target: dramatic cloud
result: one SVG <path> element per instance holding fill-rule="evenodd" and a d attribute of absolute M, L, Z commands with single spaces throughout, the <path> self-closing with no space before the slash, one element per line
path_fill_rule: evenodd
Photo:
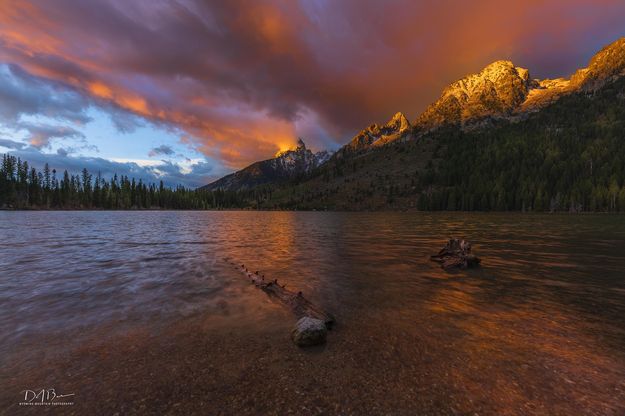
<path fill-rule="evenodd" d="M 85 134 L 65 124 L 81 126 L 92 120 L 87 114 L 89 100 L 82 95 L 55 81 L 50 82 L 28 74 L 15 65 L 0 65 L 0 124 L 16 132 L 26 131 L 27 139 L 31 146 L 39 149 L 50 146 L 53 139 L 75 139 L 87 146 Z M 28 121 L 24 121 L 25 116 L 41 116 L 63 124 L 54 125 Z M 13 141 L 14 145 L 5 147 L 16 149 L 23 148 L 25 144 Z"/>
<path fill-rule="evenodd" d="M 88 100 L 82 95 L 54 82 L 47 82 L 36 77 L 31 76 L 15 65 L 0 65 L 0 121 L 10 125 L 18 123 L 22 115 L 41 115 L 58 120 L 81 124 L 87 123 L 90 119 L 86 114 L 88 107 Z"/>
<path fill-rule="evenodd" d="M 17 107 L 0 103 L 0 116 L 5 120 L 15 119 L 17 112 L 33 114 L 40 112 L 55 117 L 79 120 L 88 99 L 110 109 L 114 122 L 121 131 L 133 131 L 141 117 L 167 128 L 181 129 L 198 150 L 232 168 L 267 157 L 293 143 L 298 134 L 306 133 L 313 147 L 336 146 L 345 142 L 352 134 L 372 122 L 384 121 L 397 111 L 403 111 L 412 119 L 435 99 L 444 85 L 497 59 L 510 59 L 531 69 L 535 77 L 568 75 L 602 46 L 625 34 L 625 3 L 619 0 L 554 0 L 482 1 L 444 0 L 439 2 L 406 0 L 216 1 L 138 1 L 4 0 L 0 17 L 0 60 L 9 63 L 18 80 L 29 76 L 47 79 L 51 84 L 41 84 L 42 92 L 61 84 L 73 91 L 67 95 L 41 94 L 40 100 L 0 78 L 0 98 L 6 103 L 19 102 Z M 57 105 L 60 100 L 70 105 Z"/>

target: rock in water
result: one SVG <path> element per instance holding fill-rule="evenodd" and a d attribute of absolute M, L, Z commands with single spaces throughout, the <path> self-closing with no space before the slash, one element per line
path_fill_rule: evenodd
<path fill-rule="evenodd" d="M 291 334 L 292 339 L 295 344 L 301 347 L 313 346 L 325 343 L 326 339 L 327 331 L 324 321 L 308 317 L 304 317 L 299 319 Z"/>
<path fill-rule="evenodd" d="M 440 263 L 443 268 L 447 270 L 454 268 L 466 269 L 466 268 L 478 266 L 480 262 L 480 259 L 471 253 L 471 244 L 464 240 L 454 239 L 450 239 L 443 249 L 441 249 L 437 255 L 430 256 L 432 260 Z"/>

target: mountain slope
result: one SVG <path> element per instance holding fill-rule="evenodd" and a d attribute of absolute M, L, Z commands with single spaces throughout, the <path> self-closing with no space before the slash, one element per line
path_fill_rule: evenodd
<path fill-rule="evenodd" d="M 341 149 L 341 153 L 346 152 L 364 150 L 374 147 L 384 145 L 407 136 L 411 133 L 411 125 L 405 116 L 401 112 L 397 112 L 385 125 L 381 126 L 375 123 L 360 132 L 346 145 Z"/>
<path fill-rule="evenodd" d="M 348 158 L 333 158 L 304 180 L 284 188 L 278 187 L 260 203 L 262 208 L 353 210 L 411 209 L 432 210 L 620 211 L 625 212 L 625 77 L 602 86 L 592 94 L 580 91 L 564 95 L 555 102 L 514 122 L 505 119 L 495 120 L 490 127 L 477 130 L 464 130 L 451 126 L 445 126 L 420 136 L 417 140 L 397 141 Z"/>
<path fill-rule="evenodd" d="M 415 125 L 422 130 L 428 130 L 444 124 L 464 124 L 487 117 L 497 117 L 508 116 L 524 102 L 530 90 L 539 87 L 538 82 L 531 79 L 527 69 L 516 67 L 511 61 L 498 61 L 489 65 L 477 74 L 473 74 L 453 83 L 444 90 L 440 98 L 426 109 L 424 113 L 416 120 Z"/>
<path fill-rule="evenodd" d="M 580 69 L 569 79 L 562 78 L 540 80 L 531 78 L 528 70 L 515 66 L 511 61 L 497 61 L 489 65 L 478 73 L 469 75 L 453 83 L 444 90 L 440 98 L 426 109 L 415 121 L 415 127 L 422 132 L 431 130 L 446 125 L 460 125 L 464 130 L 483 126 L 485 121 L 491 121 L 503 118 L 514 121 L 518 120 L 549 105 L 566 95 L 578 92 L 592 92 L 617 79 L 625 73 L 625 37 L 603 48 L 593 57 L 586 68 Z"/>
<path fill-rule="evenodd" d="M 398 112 L 385 126 L 374 124 L 363 130 L 326 162 L 317 166 L 289 182 L 266 180 L 267 193 L 250 202 L 251 206 L 263 208 L 363 210 L 393 209 L 534 210 L 592 210 L 625 211 L 625 39 L 620 39 L 598 52 L 586 66 L 569 78 L 533 80 L 528 71 L 508 61 L 497 61 L 478 73 L 465 77 L 446 88 L 439 99 L 411 124 Z"/>
<path fill-rule="evenodd" d="M 327 151 L 323 151 L 315 153 L 308 149 L 302 139 L 298 139 L 297 148 L 279 153 L 275 158 L 253 163 L 247 167 L 200 188 L 208 191 L 219 190 L 225 190 L 232 191 L 249 189 L 261 185 L 269 183 L 279 183 L 284 181 L 310 172 L 329 159 L 330 155 Z"/>
<path fill-rule="evenodd" d="M 615 81 L 625 74 L 625 38 L 622 38 L 605 47 L 593 56 L 587 68 L 579 70 L 572 76 L 571 83 L 579 89 L 583 91 L 590 92 L 595 91 L 607 84 Z"/>
<path fill-rule="evenodd" d="M 398 113 L 384 126 L 373 124 L 359 133 L 336 153 L 336 157 L 370 150 L 393 142 L 398 139 L 407 140 L 414 139 L 434 130 L 448 126 L 458 126 L 465 130 L 484 128 L 499 120 L 518 121 L 552 104 L 564 96 L 575 93 L 583 92 L 587 93 L 595 91 L 625 74 L 625 37 L 603 48 L 593 57 L 586 68 L 580 69 L 569 79 L 564 78 L 540 80 L 531 78 L 530 73 L 527 69 L 515 66 L 512 62 L 504 60 L 493 62 L 478 73 L 468 75 L 453 83 L 444 89 L 439 99 L 433 103 L 417 118 L 412 126 L 402 113 Z"/>

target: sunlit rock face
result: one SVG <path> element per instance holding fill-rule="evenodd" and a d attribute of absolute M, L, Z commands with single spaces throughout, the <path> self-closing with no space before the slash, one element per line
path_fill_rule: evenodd
<path fill-rule="evenodd" d="M 420 132 L 432 130 L 444 125 L 459 125 L 466 130 L 483 125 L 484 121 L 503 118 L 513 120 L 518 119 L 529 113 L 537 111 L 554 102 L 564 95 L 575 92 L 592 92 L 625 75 L 625 37 L 604 48 L 592 58 L 587 68 L 580 69 L 569 79 L 562 78 L 539 80 L 530 78 L 529 70 L 515 66 L 511 61 L 497 61 L 489 65 L 480 72 L 465 77 L 446 88 L 439 99 L 427 108 L 425 112 L 416 119 L 415 126 Z"/>
<path fill-rule="evenodd" d="M 592 58 L 587 68 L 581 69 L 574 74 L 571 79 L 571 83 L 581 90 L 590 92 L 598 89 L 611 82 L 613 82 L 625 74 L 625 38 L 622 38 L 605 47 Z"/>
<path fill-rule="evenodd" d="M 341 150 L 346 151 L 353 151 L 366 149 L 371 147 L 378 146 L 400 139 L 411 133 L 411 125 L 405 116 L 401 112 L 397 112 L 385 125 L 381 126 L 377 124 L 373 124 L 360 132 Z"/>
<path fill-rule="evenodd" d="M 559 78 L 557 79 L 549 79 L 537 81 L 538 85 L 537 87 L 530 90 L 525 101 L 514 111 L 518 114 L 521 115 L 536 111 L 558 100 L 563 95 L 572 91 L 573 89 L 570 79 Z"/>
<path fill-rule="evenodd" d="M 443 90 L 442 96 L 421 114 L 412 125 L 402 113 L 398 112 L 384 125 L 373 124 L 361 131 L 348 143 L 336 152 L 335 158 L 348 157 L 356 152 L 365 152 L 396 141 L 417 139 L 425 133 L 443 126 L 458 126 L 466 131 L 486 127 L 496 120 L 518 121 L 555 102 L 565 95 L 577 92 L 592 93 L 625 75 L 625 37 L 601 49 L 590 61 L 587 67 L 579 70 L 569 78 L 546 79 L 542 80 L 533 79 L 527 69 L 515 66 L 512 62 L 504 60 L 493 62 L 478 73 L 469 75 L 453 83 Z M 274 182 L 308 172 L 326 162 L 332 156 L 328 152 L 312 153 L 300 139 L 296 149 L 279 153 L 276 158 L 254 164 L 205 187 L 209 189 L 244 189 L 258 184 Z"/>
<path fill-rule="evenodd" d="M 251 188 L 263 184 L 280 182 L 301 175 L 308 173 L 325 162 L 332 156 L 328 151 L 323 151 L 316 153 L 307 148 L 303 140 L 300 138 L 295 149 L 286 150 L 277 154 L 275 158 L 253 163 L 253 164 L 241 170 L 226 176 L 201 188 L 208 190 L 242 190 Z"/>
<path fill-rule="evenodd" d="M 310 171 L 326 161 L 329 157 L 329 153 L 325 150 L 314 154 L 311 150 L 307 149 L 303 140 L 299 138 L 295 149 L 286 150 L 277 154 L 276 157 L 267 161 L 271 166 L 271 167 L 277 171 L 297 173 L 305 173 Z"/>
<path fill-rule="evenodd" d="M 517 67 L 510 61 L 496 61 L 485 68 L 477 74 L 473 74 L 453 83 L 444 90 L 440 99 L 428 107 L 415 123 L 417 127 L 426 130 L 437 127 L 443 124 L 459 124 L 463 125 L 487 117 L 502 117 L 512 114 L 526 99 L 531 90 L 538 87 L 538 82 L 531 79 L 528 69 Z"/>

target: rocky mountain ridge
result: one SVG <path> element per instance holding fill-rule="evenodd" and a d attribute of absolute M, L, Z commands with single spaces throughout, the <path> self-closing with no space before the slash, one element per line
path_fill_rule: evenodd
<path fill-rule="evenodd" d="M 262 161 L 256 162 L 234 173 L 227 175 L 216 181 L 202 187 L 202 189 L 209 190 L 242 190 L 251 188 L 262 184 L 282 182 L 291 178 L 308 173 L 328 160 L 332 154 L 326 150 L 315 153 L 307 148 L 303 140 L 299 138 L 296 147 L 279 153 L 274 158 Z"/>
<path fill-rule="evenodd" d="M 341 150 L 342 152 L 355 151 L 366 149 L 372 147 L 381 146 L 396 140 L 407 136 L 411 133 L 412 127 L 410 123 L 403 113 L 397 112 L 387 123 L 381 126 L 375 123 L 369 126 L 365 129 L 361 131 L 346 145 Z"/>
<path fill-rule="evenodd" d="M 542 80 L 532 78 L 528 69 L 516 66 L 509 60 L 495 61 L 476 74 L 470 74 L 454 82 L 444 89 L 439 99 L 433 103 L 411 124 L 401 111 L 397 113 L 384 125 L 372 124 L 358 133 L 345 145 L 336 152 L 333 158 L 347 158 L 355 152 L 362 153 L 398 141 L 414 140 L 442 127 L 459 126 L 464 132 L 490 126 L 497 120 L 506 120 L 517 122 L 573 93 L 592 94 L 625 75 L 625 38 L 621 38 L 602 49 L 592 57 L 587 67 L 577 71 L 569 78 L 546 79 Z M 263 183 L 268 183 L 310 172 L 332 158 L 328 152 L 312 153 L 300 140 L 296 149 L 285 152 L 272 159 L 256 163 L 204 187 L 206 189 L 244 189 Z"/>
<path fill-rule="evenodd" d="M 563 96 L 575 92 L 591 93 L 625 75 L 625 38 L 622 38 L 605 47 L 592 58 L 587 67 L 576 71 L 570 78 L 544 79 L 533 79 L 527 69 L 515 66 L 511 61 L 497 61 L 489 65 L 478 73 L 469 75 L 453 83 L 444 90 L 440 98 L 426 109 L 417 119 L 414 124 L 416 129 L 422 133 L 446 125 L 458 125 L 465 129 L 479 127 L 483 121 L 501 119 L 517 120 L 530 113 L 535 112 L 556 101 Z"/>
<path fill-rule="evenodd" d="M 539 87 L 538 81 L 531 79 L 529 72 L 526 68 L 516 67 L 511 61 L 497 61 L 485 67 L 480 73 L 469 75 L 453 83 L 444 90 L 440 98 L 432 104 L 416 119 L 415 126 L 421 130 L 429 130 L 445 124 L 458 124 L 463 125 L 487 117 L 498 117 L 512 114 L 526 99 L 531 90 Z"/>

